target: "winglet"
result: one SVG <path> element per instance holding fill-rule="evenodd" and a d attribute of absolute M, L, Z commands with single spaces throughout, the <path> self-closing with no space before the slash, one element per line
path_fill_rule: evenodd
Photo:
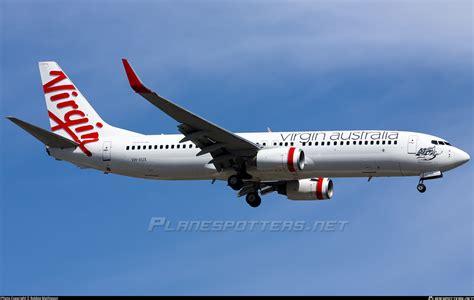
<path fill-rule="evenodd" d="M 142 93 L 152 93 L 152 91 L 144 86 L 143 84 L 133 69 L 130 65 L 127 59 L 122 59 L 122 60 L 130 85 L 134 91 L 141 94 Z"/>

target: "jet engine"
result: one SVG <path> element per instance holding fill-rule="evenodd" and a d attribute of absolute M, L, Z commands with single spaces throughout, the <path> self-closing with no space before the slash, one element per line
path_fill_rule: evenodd
<path fill-rule="evenodd" d="M 330 199 L 333 195 L 333 184 L 332 180 L 328 178 L 321 178 L 309 179 L 304 179 L 292 181 L 288 181 L 278 189 L 278 193 L 286 195 L 288 199 L 293 200 L 323 200 Z"/>
<path fill-rule="evenodd" d="M 305 156 L 303 150 L 293 147 L 280 147 L 278 148 L 262 149 L 257 153 L 256 160 L 256 166 L 257 170 L 262 171 L 284 171 L 293 173 L 304 170 L 305 160 Z"/>

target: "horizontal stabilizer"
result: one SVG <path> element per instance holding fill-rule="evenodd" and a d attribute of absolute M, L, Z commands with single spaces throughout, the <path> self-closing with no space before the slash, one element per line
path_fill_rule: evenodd
<path fill-rule="evenodd" d="M 54 133 L 36 126 L 23 121 L 14 117 L 8 116 L 10 117 L 5 117 L 23 129 L 36 138 L 44 144 L 51 147 L 58 148 L 73 148 L 79 146 L 79 144 L 73 141 Z"/>

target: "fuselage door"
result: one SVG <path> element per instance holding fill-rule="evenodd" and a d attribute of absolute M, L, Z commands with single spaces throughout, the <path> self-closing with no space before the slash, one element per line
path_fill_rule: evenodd
<path fill-rule="evenodd" d="M 111 142 L 109 141 L 105 141 L 103 144 L 103 149 L 102 153 L 103 161 L 110 161 L 111 159 Z"/>
<path fill-rule="evenodd" d="M 417 150 L 417 138 L 419 138 L 415 135 L 411 135 L 413 136 L 409 136 L 408 140 L 408 144 L 407 148 L 408 154 L 416 154 Z"/>

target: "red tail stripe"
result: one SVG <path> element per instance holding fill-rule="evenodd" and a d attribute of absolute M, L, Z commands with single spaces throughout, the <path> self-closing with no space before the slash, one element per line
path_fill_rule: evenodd
<path fill-rule="evenodd" d="M 52 101 L 55 101 L 68 98 L 70 97 L 70 94 L 68 93 L 61 93 L 50 97 L 51 102 Z"/>
<path fill-rule="evenodd" d="M 62 71 L 51 71 L 49 76 L 56 76 L 55 78 L 51 80 L 47 83 L 43 85 L 43 89 L 46 94 L 51 92 L 63 90 L 73 90 L 77 89 L 73 86 L 75 85 L 68 84 L 66 85 L 54 86 L 58 83 L 68 78 L 66 76 Z"/>
<path fill-rule="evenodd" d="M 74 109 L 78 109 L 78 106 L 74 100 L 68 100 L 70 101 L 66 101 L 58 103 L 57 106 L 58 109 L 62 109 L 62 108 L 70 106 L 71 107 Z"/>
<path fill-rule="evenodd" d="M 95 128 L 91 125 L 83 125 L 85 126 L 81 126 L 74 129 L 74 131 L 78 133 L 81 132 L 92 130 Z"/>
<path fill-rule="evenodd" d="M 87 156 L 91 156 L 92 154 L 85 146 L 86 143 L 90 143 L 96 140 L 85 141 L 81 141 L 77 136 L 69 127 L 65 126 L 65 123 L 50 111 L 48 111 L 48 116 L 59 125 L 55 126 L 59 128 L 57 130 L 61 129 L 65 130 L 68 134 L 75 142 L 79 143 L 79 147 Z M 51 130 L 55 131 L 54 126 Z"/>

